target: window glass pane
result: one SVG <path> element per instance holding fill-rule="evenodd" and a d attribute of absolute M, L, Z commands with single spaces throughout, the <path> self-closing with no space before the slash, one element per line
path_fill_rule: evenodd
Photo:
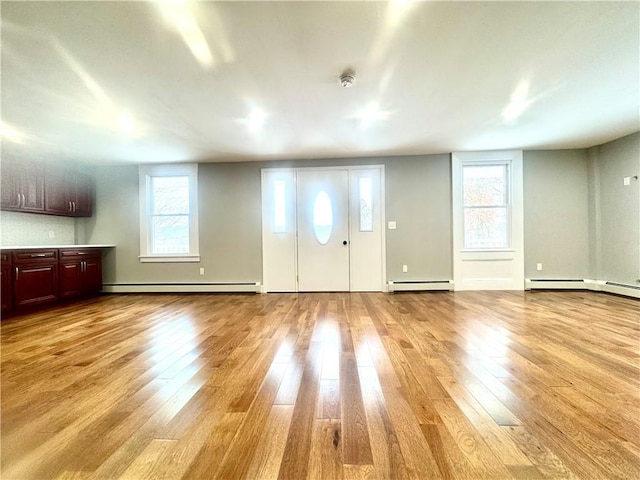
<path fill-rule="evenodd" d="M 274 183 L 274 233 L 286 233 L 286 221 L 285 198 L 285 182 L 282 180 L 276 180 Z"/>
<path fill-rule="evenodd" d="M 153 215 L 162 214 L 189 214 L 189 180 L 188 176 L 153 176 L 151 179 L 151 192 L 152 198 L 151 211 Z"/>
<path fill-rule="evenodd" d="M 165 215 L 161 216 L 156 216 L 152 217 L 152 237 L 151 246 L 153 254 L 178 254 L 189 253 L 189 219 L 188 215 Z"/>
<path fill-rule="evenodd" d="M 360 231 L 373 231 L 372 197 L 371 186 L 371 179 L 367 177 L 360 177 L 359 180 L 360 208 Z"/>
<path fill-rule="evenodd" d="M 313 225 L 315 237 L 319 243 L 323 245 L 328 243 L 332 231 L 333 221 L 332 208 L 330 199 L 328 195 L 325 191 L 322 191 L 317 194 L 314 204 L 313 215 Z"/>
<path fill-rule="evenodd" d="M 506 205 L 506 165 L 487 165 L 485 166 L 463 166 L 463 174 L 464 206 L 499 206 Z"/>
<path fill-rule="evenodd" d="M 508 248 L 508 242 L 507 207 L 495 207 L 493 208 L 464 208 L 464 242 L 465 248 L 471 249 L 480 248 Z"/>

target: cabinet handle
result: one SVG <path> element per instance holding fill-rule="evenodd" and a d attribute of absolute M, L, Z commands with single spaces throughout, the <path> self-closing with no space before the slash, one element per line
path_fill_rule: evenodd
<path fill-rule="evenodd" d="M 21 205 L 21 196 L 19 192 L 17 195 L 18 203 L 18 207 L 22 206 Z"/>
<path fill-rule="evenodd" d="M 73 205 L 73 211 L 75 214 L 76 210 L 76 203 L 74 200 Z"/>
<path fill-rule="evenodd" d="M 24 193 L 23 195 L 22 193 L 22 207 L 25 207 L 26 202 L 25 197 Z"/>
<path fill-rule="evenodd" d="M 16 278 L 15 276 L 16 281 L 18 280 L 19 276 L 19 267 L 15 267 Z"/>
<path fill-rule="evenodd" d="M 40 257 L 44 257 L 47 255 L 45 254 L 31 254 L 30 257 L 33 258 Z"/>

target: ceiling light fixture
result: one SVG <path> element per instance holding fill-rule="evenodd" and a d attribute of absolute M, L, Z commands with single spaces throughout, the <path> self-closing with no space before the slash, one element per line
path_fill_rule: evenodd
<path fill-rule="evenodd" d="M 257 108 L 252 110 L 248 116 L 245 121 L 247 126 L 250 131 L 255 132 L 259 131 L 262 127 L 266 119 L 267 115 L 265 112 Z"/>
<path fill-rule="evenodd" d="M 9 141 L 16 143 L 22 143 L 27 137 L 26 135 L 13 127 L 4 122 L 0 121 L 0 137 Z"/>
<path fill-rule="evenodd" d="M 352 86 L 355 81 L 355 77 L 353 73 L 349 72 L 344 72 L 340 77 L 340 83 L 344 88 L 348 88 Z"/>

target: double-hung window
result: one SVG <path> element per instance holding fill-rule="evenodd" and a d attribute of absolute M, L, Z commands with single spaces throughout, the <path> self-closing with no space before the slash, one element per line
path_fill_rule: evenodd
<path fill-rule="evenodd" d="M 504 249 L 510 247 L 509 176 L 509 169 L 507 164 L 475 164 L 473 165 L 463 165 L 463 205 L 464 227 L 464 249 Z"/>
<path fill-rule="evenodd" d="M 197 164 L 179 164 L 177 165 L 156 165 L 139 167 L 140 197 L 140 262 L 199 262 L 197 191 Z"/>

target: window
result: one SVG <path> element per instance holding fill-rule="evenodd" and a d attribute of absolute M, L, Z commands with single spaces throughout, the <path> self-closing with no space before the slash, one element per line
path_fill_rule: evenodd
<path fill-rule="evenodd" d="M 322 245 L 327 244 L 331 236 L 333 225 L 333 215 L 331 202 L 327 193 L 323 190 L 318 193 L 314 202 L 313 217 L 313 226 L 316 239 Z"/>
<path fill-rule="evenodd" d="M 183 165 L 159 165 L 139 167 L 140 207 L 140 262 L 199 262 L 197 196 L 197 164 L 185 164 Z"/>
<path fill-rule="evenodd" d="M 509 220 L 508 169 L 506 164 L 499 165 L 463 165 L 463 205 L 464 227 L 464 248 L 471 249 L 509 248 Z"/>
<path fill-rule="evenodd" d="M 286 199 L 285 180 L 274 180 L 274 233 L 287 233 L 286 224 Z"/>
<path fill-rule="evenodd" d="M 367 177 L 359 177 L 359 198 L 360 196 L 359 214 L 360 219 L 359 226 L 359 230 L 362 232 L 372 232 L 373 228 L 372 192 L 371 178 Z"/>

